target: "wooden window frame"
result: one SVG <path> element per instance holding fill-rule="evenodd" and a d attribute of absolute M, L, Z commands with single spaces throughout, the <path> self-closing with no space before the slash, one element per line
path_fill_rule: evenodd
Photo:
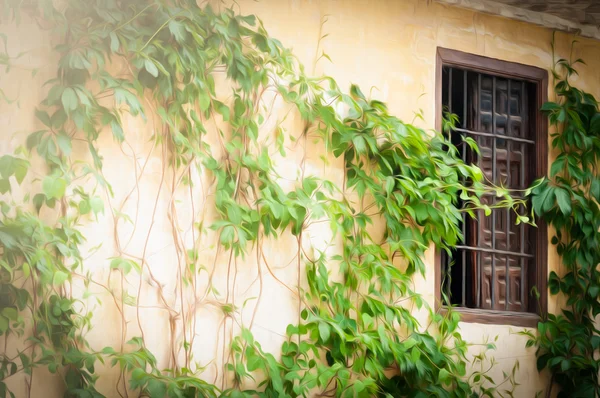
<path fill-rule="evenodd" d="M 442 71 L 444 66 L 456 67 L 506 78 L 514 78 L 527 81 L 536 84 L 536 94 L 535 105 L 538 110 L 535 115 L 535 179 L 548 174 L 548 120 L 539 110 L 548 99 L 548 71 L 540 68 L 467 53 L 461 51 L 438 47 L 436 59 L 436 90 L 435 94 L 436 112 L 436 129 L 441 132 L 442 124 Z M 535 280 L 540 296 L 538 303 L 538 313 L 531 313 L 457 307 L 452 308 L 461 314 L 461 321 L 470 323 L 496 324 L 529 327 L 535 327 L 541 316 L 547 313 L 548 243 L 547 227 L 545 222 L 540 219 L 536 221 L 538 230 L 534 252 L 536 269 Z M 440 250 L 436 247 L 435 260 L 435 311 L 447 312 L 446 307 L 442 305 L 441 286 L 442 259 Z"/>

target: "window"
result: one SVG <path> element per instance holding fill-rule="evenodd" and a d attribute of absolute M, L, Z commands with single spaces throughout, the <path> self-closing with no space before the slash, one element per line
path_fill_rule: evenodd
<path fill-rule="evenodd" d="M 542 69 L 439 48 L 437 63 L 437 97 L 438 129 L 441 124 L 442 112 L 446 109 L 458 116 L 458 122 L 450 137 L 465 162 L 479 165 L 486 179 L 496 184 L 517 190 L 525 190 L 535 179 L 547 174 L 547 132 L 545 118 L 538 112 L 547 95 L 547 72 Z M 481 210 L 474 219 L 465 214 L 461 226 L 464 239 L 449 255 L 441 252 L 437 259 L 436 285 L 438 301 L 445 297 L 449 301 L 441 304 L 456 306 L 463 314 L 463 320 L 486 323 L 504 323 L 528 326 L 535 326 L 539 313 L 546 310 L 546 285 L 547 233 L 544 225 L 538 221 L 538 228 L 523 224 L 515 225 L 515 213 L 507 209 L 494 209 L 488 217 Z M 476 141 L 480 150 L 479 155 L 463 142 L 463 137 L 469 137 Z M 493 208 L 496 198 L 489 194 L 481 200 Z M 531 291 L 534 287 L 540 292 L 539 300 Z"/>

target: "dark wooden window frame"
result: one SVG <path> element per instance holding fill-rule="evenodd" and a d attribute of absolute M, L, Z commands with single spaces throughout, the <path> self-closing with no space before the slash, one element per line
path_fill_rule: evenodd
<path fill-rule="evenodd" d="M 536 121 L 535 138 L 536 142 L 535 157 L 535 172 L 536 178 L 547 175 L 548 171 L 548 126 L 547 119 L 539 110 L 547 100 L 548 92 L 548 74 L 547 70 L 531 66 L 499 60 L 445 48 L 438 47 L 436 61 L 436 128 L 440 132 L 442 123 L 442 70 L 443 66 L 457 67 L 501 77 L 525 80 L 536 84 L 537 89 L 535 103 L 538 110 L 535 115 Z M 536 220 L 538 231 L 535 248 L 536 284 L 540 294 L 538 314 L 530 313 L 456 307 L 453 309 L 462 315 L 460 319 L 464 322 L 490 324 L 501 324 L 517 326 L 535 327 L 541 315 L 547 313 L 547 270 L 548 246 L 547 227 L 543 220 Z M 441 302 L 441 277 L 442 267 L 441 252 L 436 247 L 435 264 L 435 309 L 443 312 L 447 311 Z"/>

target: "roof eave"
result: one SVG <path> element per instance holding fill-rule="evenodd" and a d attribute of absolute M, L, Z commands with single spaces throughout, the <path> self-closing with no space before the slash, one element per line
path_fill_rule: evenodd
<path fill-rule="evenodd" d="M 600 40 L 600 28 L 593 25 L 583 24 L 546 13 L 533 11 L 509 5 L 499 3 L 489 0 L 436 0 L 438 2 L 486 13 L 526 22 L 549 28 L 571 33 L 590 38 Z"/>

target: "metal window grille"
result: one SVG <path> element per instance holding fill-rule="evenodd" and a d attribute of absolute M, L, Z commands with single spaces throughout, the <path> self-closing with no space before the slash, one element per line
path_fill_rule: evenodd
<path fill-rule="evenodd" d="M 480 166 L 486 180 L 511 189 L 523 190 L 531 184 L 535 165 L 535 118 L 529 114 L 536 108 L 529 100 L 535 98 L 535 83 L 490 75 L 453 67 L 444 67 L 442 74 L 442 101 L 444 108 L 460 118 L 450 137 L 464 161 Z M 529 290 L 535 277 L 534 239 L 535 229 L 525 224 L 515 225 L 516 217 L 511 209 L 493 209 L 497 199 L 489 194 L 481 200 L 492 208 L 492 213 L 487 217 L 481 209 L 474 219 L 464 213 L 461 227 L 464 239 L 449 256 L 445 254 L 442 263 L 443 277 L 442 288 L 448 304 L 464 307 L 505 311 L 536 312 L 534 300 L 528 300 Z M 462 140 L 469 136 L 477 142 L 481 154 L 474 151 Z"/>

